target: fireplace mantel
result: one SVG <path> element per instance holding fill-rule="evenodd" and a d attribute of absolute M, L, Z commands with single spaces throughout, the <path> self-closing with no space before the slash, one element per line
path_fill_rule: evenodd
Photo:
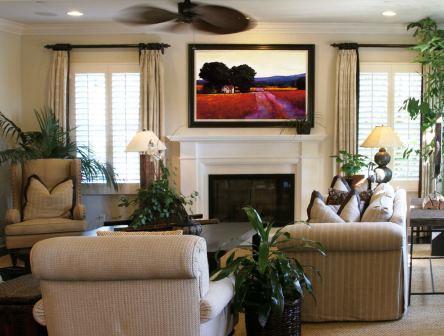
<path fill-rule="evenodd" d="M 326 135 L 323 132 L 318 134 L 301 135 L 281 134 L 261 134 L 255 135 L 245 134 L 247 135 L 238 134 L 230 135 L 232 134 L 216 135 L 194 135 L 190 134 L 174 135 L 168 137 L 169 141 L 180 142 L 240 142 L 244 141 L 261 142 L 308 142 L 321 142 L 326 139 Z"/>
<path fill-rule="evenodd" d="M 305 209 L 309 202 L 312 190 L 322 190 L 324 183 L 324 160 L 321 149 L 323 144 L 327 137 L 324 132 L 313 132 L 309 135 L 278 134 L 260 130 L 253 131 L 247 129 L 229 130 L 224 133 L 220 130 L 207 130 L 188 129 L 178 134 L 168 136 L 169 141 L 180 143 L 180 189 L 183 194 L 188 195 L 195 190 L 200 194 L 192 210 L 207 217 L 209 212 L 208 199 L 209 175 L 214 174 L 295 174 L 295 220 L 305 219 Z"/>

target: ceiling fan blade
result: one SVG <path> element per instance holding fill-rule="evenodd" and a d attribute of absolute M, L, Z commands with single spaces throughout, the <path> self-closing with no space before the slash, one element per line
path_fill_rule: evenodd
<path fill-rule="evenodd" d="M 195 16 L 193 18 L 193 24 L 196 28 L 218 34 L 228 34 L 240 32 L 253 28 L 254 24 L 254 21 L 240 11 L 228 7 L 213 5 L 200 5 L 193 8 L 192 11 Z"/>
<path fill-rule="evenodd" d="M 167 10 L 155 7 L 140 5 L 136 6 L 130 7 L 121 11 L 119 15 L 116 19 L 117 21 L 129 24 L 139 25 L 148 24 L 155 24 L 164 22 L 172 20 L 178 18 L 178 14 Z"/>

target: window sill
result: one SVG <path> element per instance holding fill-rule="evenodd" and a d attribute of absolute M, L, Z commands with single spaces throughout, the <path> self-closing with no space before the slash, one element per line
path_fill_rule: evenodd
<path fill-rule="evenodd" d="M 82 183 L 82 194 L 90 196 L 123 195 L 135 195 L 140 187 L 139 183 L 132 183 L 118 184 L 119 189 L 116 191 L 112 188 L 107 186 L 106 184 L 98 183 Z"/>

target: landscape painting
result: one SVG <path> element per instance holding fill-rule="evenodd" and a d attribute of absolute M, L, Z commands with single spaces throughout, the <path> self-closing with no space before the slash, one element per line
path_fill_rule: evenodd
<path fill-rule="evenodd" d="M 313 98 L 313 72 L 314 46 L 309 45 L 190 45 L 190 127 L 200 127 L 266 126 L 283 125 L 295 119 L 305 119 L 312 120 Z"/>

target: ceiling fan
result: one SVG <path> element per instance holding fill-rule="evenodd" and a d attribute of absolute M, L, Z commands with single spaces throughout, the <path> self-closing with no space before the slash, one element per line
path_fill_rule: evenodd
<path fill-rule="evenodd" d="M 146 25 L 155 24 L 172 21 L 173 24 L 169 26 L 168 30 L 175 31 L 184 24 L 191 24 L 195 29 L 216 34 L 228 34 L 241 32 L 253 28 L 254 24 L 253 20 L 238 10 L 223 6 L 215 5 L 210 5 L 191 2 L 191 0 L 185 0 L 178 3 L 178 11 L 174 12 L 164 9 L 147 5 L 139 5 L 130 7 L 122 10 L 117 18 L 117 21 L 129 24 L 138 25 Z"/>

